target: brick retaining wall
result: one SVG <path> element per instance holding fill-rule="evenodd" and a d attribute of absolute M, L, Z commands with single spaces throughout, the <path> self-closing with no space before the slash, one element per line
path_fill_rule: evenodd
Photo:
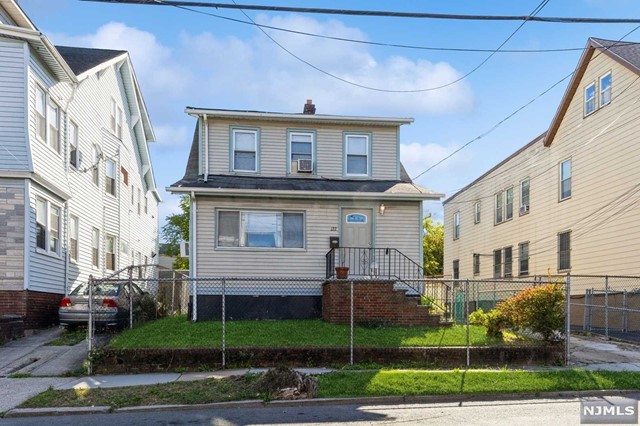
<path fill-rule="evenodd" d="M 49 327 L 58 323 L 58 306 L 63 296 L 59 294 L 29 291 L 14 291 L 4 290 L 0 292 L 0 316 L 5 315 L 16 315 L 22 318 L 25 329 L 33 329 Z"/>

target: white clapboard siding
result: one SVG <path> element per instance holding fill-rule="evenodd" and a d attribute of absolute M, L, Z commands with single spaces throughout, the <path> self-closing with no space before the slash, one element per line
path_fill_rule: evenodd
<path fill-rule="evenodd" d="M 281 122 L 269 122 L 249 120 L 208 119 L 208 150 L 210 162 L 209 174 L 228 174 L 230 170 L 230 132 L 233 127 L 259 129 L 260 133 L 259 149 L 260 159 L 259 171 L 261 176 L 282 177 L 287 175 L 287 130 L 315 131 L 316 135 L 316 161 L 315 170 L 317 174 L 326 178 L 339 179 L 344 177 L 343 166 L 344 162 L 343 137 L 344 132 L 363 132 L 371 134 L 372 168 L 371 178 L 383 180 L 393 180 L 397 178 L 398 166 L 398 151 L 397 126 L 373 126 L 339 125 Z"/>
<path fill-rule="evenodd" d="M 0 162 L 0 170 L 29 170 L 30 166 L 26 134 L 25 130 L 27 117 L 26 104 L 26 72 L 25 55 L 26 43 L 8 39 L 0 38 L 0 112 Z"/>
<path fill-rule="evenodd" d="M 544 275 L 558 273 L 558 233 L 571 230 L 571 274 L 609 274 L 640 275 L 637 257 L 640 245 L 639 211 L 636 204 L 640 197 L 634 190 L 640 181 L 640 170 L 637 166 L 637 136 L 640 131 L 640 82 L 636 74 L 604 54 L 597 54 L 590 62 L 550 147 L 544 147 L 541 139 L 493 171 L 445 205 L 445 274 L 451 274 L 453 260 L 460 260 L 460 274 L 461 278 L 472 277 L 473 253 L 481 253 L 481 277 L 493 276 L 492 250 L 513 246 L 513 273 L 518 274 L 518 243 L 529 242 L 529 274 Z M 597 109 L 591 116 L 584 117 L 584 87 L 610 71 L 612 72 L 612 103 Z M 494 226 L 494 193 L 514 185 L 514 219 Z M 572 158 L 572 197 L 559 202 L 559 164 L 567 158 Z M 520 216 L 518 210 L 520 201 L 519 182 L 527 176 L 531 177 L 529 214 Z M 453 241 L 453 214 L 459 210 L 461 215 L 460 238 Z M 480 225 L 473 222 L 474 200 L 482 202 L 482 217 Z"/>

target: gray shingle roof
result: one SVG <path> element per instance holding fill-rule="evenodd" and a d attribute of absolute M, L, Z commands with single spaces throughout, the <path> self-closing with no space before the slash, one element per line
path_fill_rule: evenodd
<path fill-rule="evenodd" d="M 61 46 L 56 46 L 56 48 L 76 75 L 78 75 L 104 62 L 126 53 L 126 51 L 75 47 Z"/>
<path fill-rule="evenodd" d="M 607 52 L 616 56 L 623 61 L 639 70 L 640 70 L 640 44 L 638 43 L 601 39 L 592 37 L 590 40 L 594 43 L 595 46 L 603 48 L 602 50 L 606 50 Z"/>

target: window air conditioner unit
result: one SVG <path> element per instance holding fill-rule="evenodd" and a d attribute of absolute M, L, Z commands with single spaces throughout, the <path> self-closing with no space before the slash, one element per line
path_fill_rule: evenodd
<path fill-rule="evenodd" d="M 529 205 L 524 205 L 520 207 L 520 213 L 523 214 L 529 212 Z"/>
<path fill-rule="evenodd" d="M 312 160 L 306 159 L 299 159 L 297 163 L 297 168 L 299 173 L 309 173 L 313 171 L 313 165 Z"/>

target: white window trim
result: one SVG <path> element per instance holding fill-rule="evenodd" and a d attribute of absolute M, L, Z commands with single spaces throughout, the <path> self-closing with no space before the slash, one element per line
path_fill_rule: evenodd
<path fill-rule="evenodd" d="M 497 225 L 505 222 L 505 216 L 504 214 L 505 206 L 504 191 L 499 191 L 501 192 L 496 193 L 494 197 L 493 209 L 494 213 L 494 225 Z M 498 197 L 502 198 L 501 199 L 501 204 L 500 209 L 501 219 L 499 222 L 498 219 L 498 214 L 497 216 L 498 208 Z"/>
<path fill-rule="evenodd" d="M 344 172 L 345 176 L 358 177 L 367 177 L 371 176 L 371 135 L 366 133 L 345 133 L 344 136 Z M 367 172 L 363 174 L 357 173 L 349 173 L 348 168 L 348 161 L 349 153 L 348 155 L 349 138 L 351 137 L 366 138 L 366 162 Z"/>
<path fill-rule="evenodd" d="M 598 86 L 599 101 L 598 103 L 599 107 L 603 107 L 610 104 L 612 100 L 612 84 L 613 82 L 611 77 L 611 82 L 609 88 L 609 98 L 608 102 L 604 103 L 603 102 L 604 96 L 603 98 L 602 80 L 608 76 L 612 76 L 612 72 L 610 71 L 599 77 L 599 88 Z"/>
<path fill-rule="evenodd" d="M 116 132 L 116 124 L 117 108 L 117 104 L 114 98 L 112 96 L 111 100 L 110 109 L 110 118 L 109 127 L 112 133 L 115 134 Z"/>
<path fill-rule="evenodd" d="M 105 248 L 104 252 L 105 260 L 105 270 L 110 271 L 115 271 L 117 268 L 117 256 L 118 252 L 117 245 L 117 239 L 115 235 L 105 234 Z M 113 269 L 109 269 L 107 260 L 107 256 L 111 255 L 113 253 Z M 108 252 L 109 239 L 113 239 L 113 252 Z"/>
<path fill-rule="evenodd" d="M 35 120 L 36 124 L 35 133 L 36 139 L 47 145 L 47 128 L 48 124 L 47 119 L 48 93 L 43 87 L 36 83 L 35 87 L 36 99 L 34 106 L 34 112 L 36 116 Z M 38 112 L 37 106 L 38 98 L 41 93 L 43 96 L 43 109 L 42 113 Z M 38 118 L 36 117 L 41 117 L 41 119 L 44 124 L 44 135 L 40 135 L 38 131 Z"/>
<path fill-rule="evenodd" d="M 62 111 L 60 106 L 56 103 L 52 101 L 48 95 L 47 97 L 47 106 L 46 129 L 46 145 L 54 152 L 58 155 L 61 155 L 62 150 L 61 129 L 62 120 L 61 113 Z M 50 105 L 52 109 L 57 109 L 56 117 L 57 117 L 56 129 L 57 137 L 57 142 L 58 148 L 56 149 L 52 144 L 50 126 L 50 119 L 48 109 Z"/>
<path fill-rule="evenodd" d="M 458 211 L 454 213 L 453 218 L 453 239 L 456 240 L 460 238 L 460 211 Z"/>
<path fill-rule="evenodd" d="M 62 209 L 60 205 L 52 202 L 48 199 L 40 196 L 36 196 L 36 215 L 35 219 L 36 231 L 37 233 L 37 209 L 39 200 L 45 202 L 45 214 L 46 220 L 44 241 L 45 239 L 45 250 L 37 246 L 37 234 L 36 237 L 36 251 L 40 253 L 57 257 L 61 257 L 62 235 Z M 53 206 L 59 210 L 58 219 L 58 244 L 57 251 L 51 251 L 50 248 L 51 222 L 51 210 Z"/>
<path fill-rule="evenodd" d="M 511 187 L 505 188 L 503 198 L 503 222 L 507 222 L 513 220 L 514 216 L 514 208 L 513 210 L 514 202 L 514 190 L 513 186 L 509 186 Z M 507 203 L 508 198 L 507 195 L 508 191 L 511 191 L 511 217 L 507 218 L 507 209 L 508 201 Z"/>
<path fill-rule="evenodd" d="M 530 265 L 529 263 L 530 259 L 529 253 L 530 247 L 529 241 L 525 241 L 518 244 L 518 276 L 527 276 L 529 275 Z M 527 258 L 526 256 L 527 264 L 527 270 L 523 271 L 521 267 L 522 265 L 523 258 L 522 257 L 522 248 L 526 245 L 527 247 Z"/>
<path fill-rule="evenodd" d="M 260 210 L 250 209 L 246 210 L 238 209 L 217 209 L 215 213 L 216 226 L 215 227 L 215 249 L 218 250 L 243 251 L 275 251 L 279 252 L 284 251 L 294 251 L 298 252 L 307 250 L 306 215 L 305 211 L 284 210 L 272 209 Z M 219 212 L 237 212 L 239 215 L 239 239 L 238 244 L 240 244 L 242 229 L 242 213 L 279 213 L 283 215 L 286 214 L 298 214 L 302 216 L 302 247 L 249 247 L 247 246 L 227 247 L 219 245 Z M 284 233 L 284 222 L 282 232 Z M 284 235 L 282 240 L 284 244 Z"/>
<path fill-rule="evenodd" d="M 520 181 L 519 208 L 519 215 L 524 215 L 529 213 L 531 201 L 531 185 L 530 178 L 526 177 Z M 528 182 L 528 192 L 529 190 L 528 198 L 528 202 L 525 206 L 524 202 L 523 191 L 525 181 Z"/>
<path fill-rule="evenodd" d="M 572 249 L 571 238 L 571 230 L 569 230 L 558 233 L 557 242 L 557 264 L 558 272 L 563 272 L 570 271 L 571 269 L 571 253 Z M 560 256 L 561 258 L 560 242 L 561 236 L 565 234 L 568 234 L 569 238 L 569 248 L 568 252 L 569 258 L 569 266 L 568 268 L 560 269 Z"/>
<path fill-rule="evenodd" d="M 232 128 L 231 135 L 231 171 L 241 173 L 259 173 L 259 131 L 255 129 L 243 128 Z M 254 151 L 255 155 L 254 160 L 254 170 L 242 169 L 237 169 L 235 165 L 236 139 L 236 133 L 249 133 L 253 134 L 254 138 Z M 249 151 L 240 151 L 243 152 L 251 152 Z"/>
<path fill-rule="evenodd" d="M 474 204 L 474 224 L 479 224 L 481 221 L 481 203 L 480 201 L 476 201 Z"/>
<path fill-rule="evenodd" d="M 94 144 L 92 148 L 92 160 L 93 164 L 92 165 L 91 176 L 92 184 L 98 188 L 100 187 L 100 161 L 102 157 L 102 152 L 98 145 Z M 97 177 L 97 179 L 94 178 Z"/>
<path fill-rule="evenodd" d="M 594 80 L 584 88 L 583 95 L 583 110 L 584 118 L 594 113 L 598 109 L 597 107 L 598 103 L 596 98 L 597 98 L 598 89 Z M 587 109 L 588 102 L 591 100 L 587 98 L 587 90 L 593 86 L 594 91 L 593 100 L 593 104 L 594 106 L 592 111 L 588 112 Z"/>
<path fill-rule="evenodd" d="M 312 171 L 310 174 L 315 174 L 316 168 L 316 133 L 312 131 L 294 130 L 290 130 L 287 137 L 288 139 L 288 156 L 287 161 L 288 173 L 292 173 L 292 165 L 293 161 L 292 158 L 293 154 L 292 147 L 292 136 L 297 135 L 311 136 L 311 151 Z"/>
<path fill-rule="evenodd" d="M 69 120 L 69 129 L 68 133 L 69 143 L 69 166 L 77 169 L 79 165 L 79 127 L 73 120 Z M 75 166 L 71 161 L 71 152 L 73 151 L 72 147 L 75 147 L 76 156 L 75 160 L 76 162 Z M 70 129 L 75 128 L 75 137 L 73 137 L 73 133 Z"/>
<path fill-rule="evenodd" d="M 117 172 L 117 164 L 114 160 L 109 158 L 105 160 L 104 165 L 105 163 L 105 183 L 104 190 L 107 195 L 116 198 L 118 191 L 117 183 L 118 185 L 117 177 L 118 173 Z M 113 193 L 107 191 L 106 182 L 107 184 L 108 179 L 113 179 Z M 110 178 L 107 173 L 109 163 L 113 163 L 113 178 Z"/>
<path fill-rule="evenodd" d="M 91 234 L 91 265 L 92 269 L 97 270 L 101 269 L 100 268 L 101 259 L 100 258 L 101 252 L 100 248 L 101 244 L 101 230 L 95 227 L 92 227 Z M 94 248 L 97 248 L 97 265 L 93 263 L 93 252 Z M 97 231 L 97 247 L 94 246 L 94 231 Z"/>
<path fill-rule="evenodd" d="M 558 192 L 559 202 L 567 200 L 572 198 L 573 192 L 573 169 L 572 158 L 568 158 L 563 160 L 559 163 L 559 173 L 558 188 Z M 563 178 L 562 173 L 563 163 L 570 162 L 571 175 L 569 179 L 571 183 L 571 194 L 563 198 L 562 195 L 562 186 Z"/>
<path fill-rule="evenodd" d="M 80 221 L 79 217 L 71 214 L 69 216 L 69 256 L 70 262 L 74 263 L 78 263 L 79 259 L 80 251 L 80 243 L 79 239 L 80 233 Z M 74 259 L 71 254 L 72 253 L 71 248 L 72 233 L 71 228 L 72 230 L 71 224 L 75 218 L 76 223 L 75 230 L 76 232 L 75 239 L 77 247 L 76 252 L 76 258 Z"/>

